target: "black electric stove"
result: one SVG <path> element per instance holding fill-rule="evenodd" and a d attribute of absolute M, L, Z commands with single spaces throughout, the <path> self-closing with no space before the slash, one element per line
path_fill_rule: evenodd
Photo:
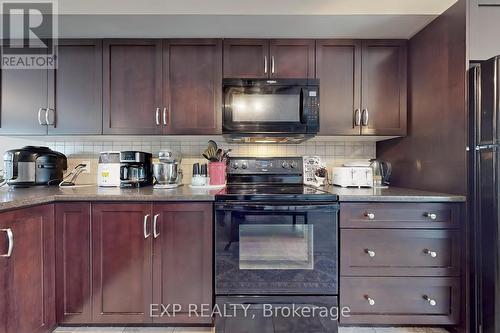
<path fill-rule="evenodd" d="M 338 201 L 338 196 L 315 187 L 303 185 L 303 166 L 301 157 L 273 158 L 255 158 L 239 157 L 237 158 L 231 158 L 229 162 L 227 187 L 216 195 L 216 201 L 255 201 L 274 202 L 278 201 L 301 202 L 313 201 L 314 202 L 333 202 Z"/>
<path fill-rule="evenodd" d="M 267 308 L 299 307 L 312 309 L 321 307 L 331 310 L 337 306 L 338 284 L 338 200 L 337 196 L 317 188 L 302 185 L 303 174 L 302 157 L 284 158 L 231 158 L 229 162 L 227 187 L 216 196 L 215 211 L 215 286 L 217 305 L 221 308 L 230 304 L 243 307 L 249 305 L 250 309 L 234 316 L 216 316 L 216 333 L 264 332 L 275 333 L 337 333 L 337 318 L 292 318 L 280 316 L 267 317 L 263 310 Z"/>

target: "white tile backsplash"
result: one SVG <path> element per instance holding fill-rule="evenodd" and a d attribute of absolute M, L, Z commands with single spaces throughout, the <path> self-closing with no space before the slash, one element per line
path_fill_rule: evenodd
<path fill-rule="evenodd" d="M 168 139 L 164 137 L 160 138 L 144 136 L 146 137 L 129 137 L 116 139 L 112 137 L 94 138 L 84 138 L 61 137 L 44 139 L 28 140 L 13 139 L 5 138 L 9 143 L 4 145 L 0 141 L 0 152 L 2 156 L 5 150 L 22 147 L 24 143 L 48 146 L 67 155 L 72 167 L 82 160 L 91 160 L 92 167 L 90 174 L 81 177 L 80 183 L 96 182 L 96 166 L 99 152 L 111 150 L 117 151 L 130 150 L 139 150 L 152 153 L 157 156 L 159 150 L 172 149 L 180 152 L 183 156 L 182 168 L 184 173 L 184 183 L 190 183 L 193 162 L 206 163 L 201 154 L 207 147 L 207 137 L 198 138 L 192 137 Z M 322 157 L 328 168 L 341 165 L 346 162 L 356 160 L 367 160 L 376 157 L 376 143 L 372 141 L 322 141 L 318 139 L 300 144 L 229 144 L 222 140 L 216 138 L 217 143 L 222 147 L 232 149 L 231 156 L 257 156 L 261 157 L 278 156 L 292 156 L 315 155 Z"/>

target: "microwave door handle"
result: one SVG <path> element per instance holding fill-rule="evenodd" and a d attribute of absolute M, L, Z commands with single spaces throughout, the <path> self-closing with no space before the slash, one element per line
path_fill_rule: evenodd
<path fill-rule="evenodd" d="M 299 107 L 300 117 L 300 121 L 301 123 L 305 123 L 305 120 L 307 116 L 305 113 L 304 107 L 305 103 L 305 99 L 304 88 L 301 88 L 300 91 L 300 102 Z"/>

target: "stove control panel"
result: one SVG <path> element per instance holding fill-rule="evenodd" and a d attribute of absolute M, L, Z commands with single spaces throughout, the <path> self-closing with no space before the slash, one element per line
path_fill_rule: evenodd
<path fill-rule="evenodd" d="M 278 158 L 274 157 L 270 158 L 256 158 L 234 157 L 229 159 L 228 174 L 272 174 L 270 173 L 279 174 L 302 174 L 302 157 L 288 157 Z"/>

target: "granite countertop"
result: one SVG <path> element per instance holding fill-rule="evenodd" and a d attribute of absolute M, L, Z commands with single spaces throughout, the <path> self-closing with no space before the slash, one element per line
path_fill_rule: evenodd
<path fill-rule="evenodd" d="M 194 189 L 186 185 L 173 189 L 165 190 L 155 189 L 148 187 L 133 189 L 105 188 L 94 185 L 81 186 L 62 188 L 54 187 L 10 188 L 6 186 L 0 188 L 0 211 L 59 201 L 214 201 L 216 194 L 221 190 Z M 465 197 L 461 196 L 393 187 L 386 189 L 371 189 L 343 188 L 330 186 L 325 189 L 331 193 L 338 195 L 340 202 L 461 202 L 465 201 Z"/>
<path fill-rule="evenodd" d="M 173 189 L 153 189 L 153 187 L 149 187 L 129 189 L 123 189 L 115 187 L 99 187 L 96 185 L 82 185 L 78 186 L 62 188 L 56 187 L 11 188 L 5 186 L 0 189 L 0 211 L 57 201 L 214 201 L 215 194 L 221 190 L 194 189 L 186 185 Z"/>
<path fill-rule="evenodd" d="M 335 186 L 328 186 L 325 190 L 333 194 L 338 195 L 339 201 L 344 202 L 465 202 L 466 198 L 464 196 L 449 194 L 425 191 L 394 187 L 390 187 L 385 189 L 363 188 L 343 188 Z"/>

